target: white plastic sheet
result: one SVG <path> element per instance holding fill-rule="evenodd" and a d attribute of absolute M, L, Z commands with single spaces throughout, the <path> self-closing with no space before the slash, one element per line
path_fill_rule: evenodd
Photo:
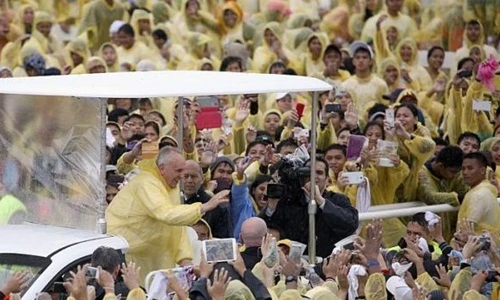
<path fill-rule="evenodd" d="M 81 99 L 77 98 L 21 95 L 0 95 L 0 176 L 0 204 L 4 195 L 12 195 L 21 201 L 26 208 L 24 221 L 40 224 L 95 230 L 98 213 L 98 200 L 104 188 L 101 179 L 101 107 L 99 98 Z"/>

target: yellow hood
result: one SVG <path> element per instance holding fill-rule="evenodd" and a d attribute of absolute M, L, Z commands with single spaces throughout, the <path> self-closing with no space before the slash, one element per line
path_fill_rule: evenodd
<path fill-rule="evenodd" d="M 398 63 L 396 59 L 393 57 L 387 57 L 380 62 L 380 65 L 378 71 L 380 77 L 384 79 L 384 75 L 388 67 L 392 66 L 396 68 L 398 70 L 398 74 L 400 72 L 400 68 Z"/>
<path fill-rule="evenodd" d="M 418 55 L 418 48 L 415 40 L 412 38 L 406 37 L 408 38 L 403 38 L 398 44 L 395 52 L 397 59 L 400 63 L 404 63 L 400 55 L 400 50 L 403 45 L 407 45 L 411 47 L 412 51 L 412 56 L 410 60 L 407 64 L 411 66 L 417 63 L 418 63 L 417 57 Z"/>
<path fill-rule="evenodd" d="M 478 20 L 471 20 L 466 23 L 468 23 L 472 21 L 475 21 L 479 23 L 480 31 L 479 38 L 477 42 L 473 42 L 468 39 L 467 34 L 466 25 L 464 29 L 463 36 L 463 40 L 467 48 L 471 48 L 474 45 L 481 45 L 481 47 L 484 43 L 484 28 L 482 23 Z"/>
<path fill-rule="evenodd" d="M 226 290 L 224 297 L 225 300 L 254 300 L 255 298 L 249 288 L 239 280 L 231 280 Z"/>
<path fill-rule="evenodd" d="M 143 35 L 142 34 L 139 30 L 139 26 L 138 22 L 141 20 L 148 20 L 150 23 L 151 28 L 153 28 L 154 24 L 153 23 L 153 18 L 151 14 L 145 10 L 143 9 L 137 9 L 133 12 L 130 23 L 133 28 L 136 35 L 137 36 Z"/>

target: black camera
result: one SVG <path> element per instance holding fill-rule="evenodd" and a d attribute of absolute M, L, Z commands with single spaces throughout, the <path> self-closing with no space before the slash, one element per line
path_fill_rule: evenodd
<path fill-rule="evenodd" d="M 305 201 L 304 193 L 302 188 L 309 180 L 310 176 L 311 168 L 307 166 L 296 166 L 292 161 L 287 159 L 283 159 L 278 167 L 278 174 L 280 178 L 280 184 L 284 186 L 284 191 L 280 199 L 285 200 L 289 202 L 293 202 L 300 201 L 302 198 Z M 269 196 L 269 186 L 268 189 L 268 198 L 273 198 Z"/>
<path fill-rule="evenodd" d="M 491 243 L 488 237 L 482 236 L 479 239 L 481 246 L 480 250 L 483 251 L 489 251 L 491 247 Z"/>

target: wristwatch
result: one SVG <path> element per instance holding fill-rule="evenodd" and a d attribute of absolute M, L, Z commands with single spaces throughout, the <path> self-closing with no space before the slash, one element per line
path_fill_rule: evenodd
<path fill-rule="evenodd" d="M 285 281 L 285 285 L 286 284 L 293 282 L 297 282 L 297 277 L 295 276 L 289 275 L 291 276 L 287 276 Z"/>

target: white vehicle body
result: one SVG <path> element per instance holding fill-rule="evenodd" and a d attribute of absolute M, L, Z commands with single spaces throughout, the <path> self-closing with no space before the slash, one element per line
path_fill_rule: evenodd
<path fill-rule="evenodd" d="M 128 248 L 128 244 L 125 239 L 116 236 L 97 234 L 92 232 L 75 229 L 57 227 L 35 224 L 25 224 L 21 225 L 12 225 L 0 226 L 0 235 L 3 241 L 0 245 L 0 265 L 4 263 L 5 256 L 11 259 L 18 259 L 20 264 L 28 264 L 34 261 L 43 261 L 49 264 L 45 267 L 40 269 L 40 273 L 35 276 L 29 287 L 22 295 L 22 299 L 36 299 L 37 294 L 48 290 L 55 282 L 60 281 L 61 276 L 77 266 L 90 262 L 90 257 L 94 250 L 101 246 L 111 247 L 119 251 L 124 255 Z"/>

